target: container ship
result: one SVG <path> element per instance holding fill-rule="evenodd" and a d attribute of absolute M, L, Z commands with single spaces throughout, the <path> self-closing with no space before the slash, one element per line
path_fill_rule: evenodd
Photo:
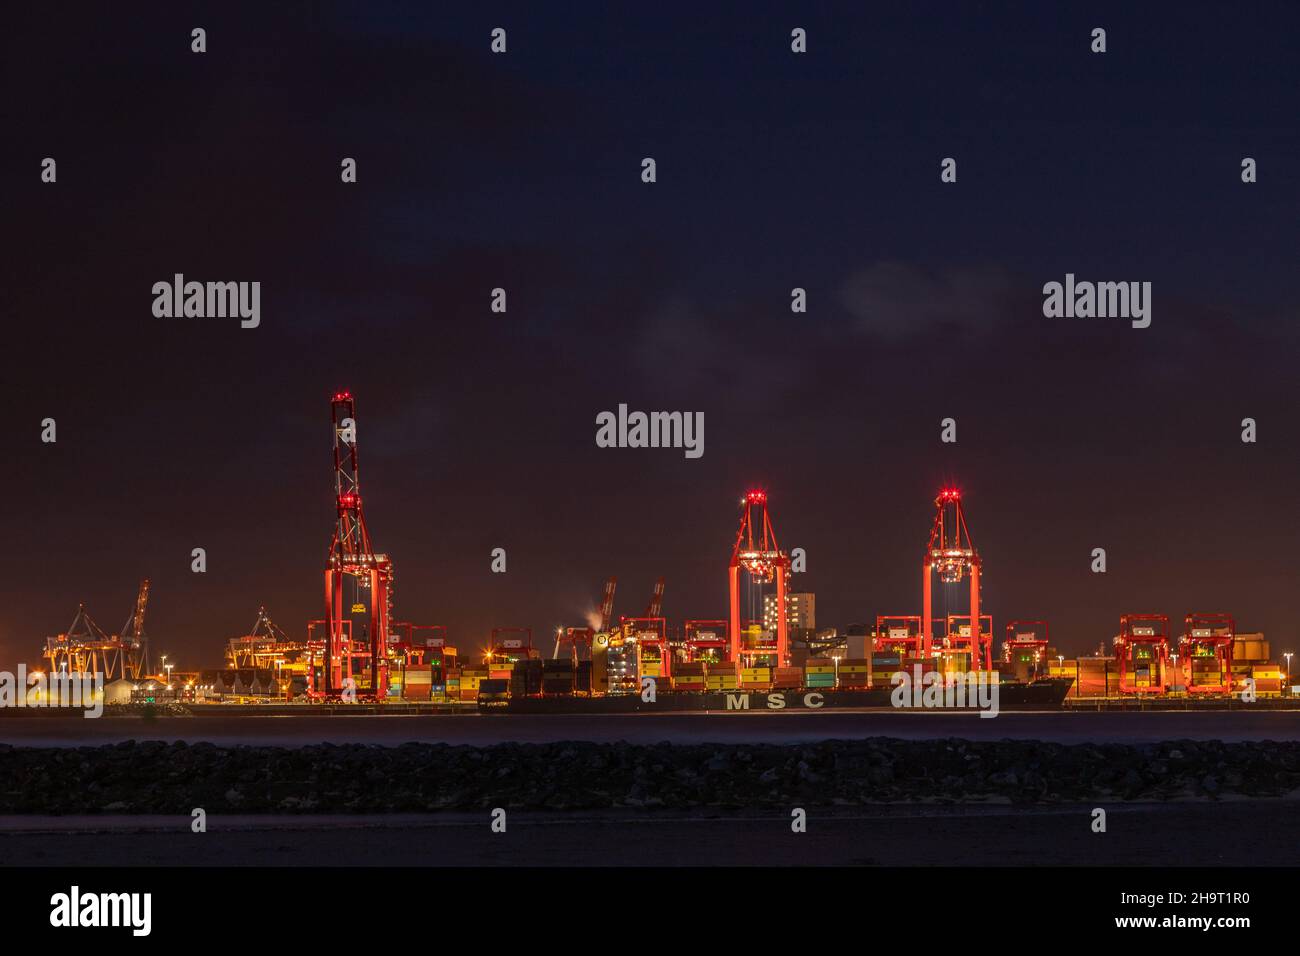
<path fill-rule="evenodd" d="M 894 706 L 895 674 L 908 675 L 913 684 L 997 688 L 999 709 L 1054 707 L 1067 700 L 1254 699 L 1293 693 L 1289 672 L 1270 660 L 1263 634 L 1239 634 L 1230 614 L 1189 613 L 1176 639 L 1164 614 L 1125 614 L 1109 651 L 1068 660 L 1050 645 L 1046 621 L 1010 620 L 1000 658 L 994 659 L 994 622 L 984 601 L 985 563 L 970 535 L 962 492 L 945 486 L 934 499 L 929 539 L 919 555 L 921 614 L 876 616 L 875 626 L 851 624 L 844 635 L 815 629 L 812 591 L 792 592 L 792 582 L 806 570 L 803 549 L 778 545 L 767 493 L 759 488 L 744 493 L 728 566 L 727 617 L 686 621 L 670 629 L 663 611 L 664 578 L 659 578 L 642 615 L 613 616 L 617 578 L 606 579 L 603 599 L 584 627 L 558 627 L 552 655 L 544 659 L 527 627 L 497 627 L 481 653 L 459 655 L 444 626 L 401 621 L 393 608 L 393 558 L 375 549 L 362 511 L 354 397 L 344 390 L 330 399 L 334 438 L 334 532 L 324 573 L 325 617 L 308 622 L 305 637 L 291 638 L 272 623 L 263 607 L 251 633 L 229 640 L 225 669 L 177 674 L 163 657 L 164 676 L 151 672 L 144 623 L 150 582 L 143 581 L 130 617 L 119 634 L 106 633 L 81 608 L 68 631 L 47 639 L 44 653 L 50 672 L 104 672 L 107 699 L 152 701 L 158 685 L 182 700 L 346 702 L 421 704 L 529 712 L 772 710 Z M 937 614 L 939 608 L 965 607 L 967 613 Z"/>
<path fill-rule="evenodd" d="M 476 692 L 473 675 L 459 678 L 465 696 L 475 695 L 478 708 L 484 712 L 575 714 L 682 712 L 753 712 L 812 711 L 852 708 L 893 708 L 902 696 L 904 706 L 922 706 L 926 689 L 945 709 L 978 710 L 994 705 L 997 710 L 1059 709 L 1074 682 L 1068 677 L 1048 677 L 1027 681 L 1007 680 L 997 671 L 945 675 L 917 661 L 906 670 L 896 657 L 882 655 L 867 659 L 812 658 L 803 668 L 736 668 L 727 662 L 679 664 L 675 676 L 642 676 L 635 685 L 602 689 L 598 661 L 524 661 L 512 668 L 510 678 L 478 676 Z M 906 684 L 895 675 L 906 675 Z"/>

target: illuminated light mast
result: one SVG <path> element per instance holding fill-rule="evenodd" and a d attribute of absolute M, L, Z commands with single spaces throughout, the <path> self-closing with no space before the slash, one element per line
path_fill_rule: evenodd
<path fill-rule="evenodd" d="M 354 399 L 349 392 L 337 392 L 331 399 L 333 425 L 336 523 L 325 574 L 326 619 L 327 633 L 324 665 L 324 692 L 328 697 L 342 692 L 345 678 L 352 676 L 353 657 L 369 656 L 371 676 L 368 695 L 380 700 L 387 694 L 387 660 L 393 569 L 388 555 L 375 554 L 363 515 L 359 480 Z M 364 632 L 358 639 L 354 625 L 359 622 Z"/>
<path fill-rule="evenodd" d="M 959 490 L 945 487 L 935 500 L 936 512 L 923 562 L 923 610 L 921 635 L 923 656 L 930 659 L 934 640 L 933 597 L 933 576 L 937 573 L 942 584 L 960 583 L 967 576 L 970 583 L 970 636 L 947 635 L 954 646 L 964 642 L 969 644 L 972 669 L 980 669 L 981 656 L 984 670 L 992 670 L 991 652 L 992 634 L 982 634 L 980 610 L 980 582 L 981 560 L 973 545 L 966 523 Z"/>
<path fill-rule="evenodd" d="M 740 576 L 743 569 L 755 580 L 776 583 L 777 621 L 777 666 L 786 666 L 789 660 L 786 597 L 789 576 L 791 572 L 789 557 L 778 545 L 768 510 L 766 492 L 753 489 L 741 500 L 742 516 L 729 566 L 730 613 L 729 622 L 729 639 L 731 660 L 740 662 L 741 657 Z M 760 515 L 755 517 L 756 508 Z"/>

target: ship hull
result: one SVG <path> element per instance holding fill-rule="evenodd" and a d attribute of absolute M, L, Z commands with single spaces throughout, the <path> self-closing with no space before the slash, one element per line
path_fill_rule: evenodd
<path fill-rule="evenodd" d="M 675 691 L 657 692 L 653 701 L 646 701 L 639 695 L 601 696 L 561 695 L 539 696 L 480 696 L 479 707 L 483 712 L 574 714 L 696 712 L 765 712 L 861 709 L 897 709 L 892 702 L 893 687 L 857 689 L 810 688 L 768 691 L 744 690 L 696 693 Z M 1027 683 L 1002 683 L 998 689 L 998 711 L 1060 709 L 1072 684 L 1070 678 L 1049 678 Z M 946 711 L 978 711 L 978 706 L 941 708 Z"/>

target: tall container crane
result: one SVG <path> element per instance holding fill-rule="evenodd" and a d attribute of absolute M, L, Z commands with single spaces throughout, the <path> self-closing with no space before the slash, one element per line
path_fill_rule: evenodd
<path fill-rule="evenodd" d="M 788 641 L 788 617 L 786 609 L 786 596 L 791 570 L 789 556 L 779 547 L 768 509 L 766 491 L 750 490 L 741 501 L 741 522 L 734 544 L 729 567 L 729 637 L 731 660 L 739 662 L 742 658 L 740 600 L 741 571 L 747 572 L 753 581 L 775 582 L 777 607 L 777 641 L 776 648 L 777 666 L 786 666 L 789 660 Z"/>
<path fill-rule="evenodd" d="M 937 574 L 941 584 L 953 584 L 968 579 L 970 596 L 969 617 L 971 624 L 969 635 L 948 635 L 953 646 L 968 645 L 971 655 L 971 666 L 984 669 L 992 669 L 992 633 L 982 633 L 980 609 L 980 583 L 981 559 L 973 544 L 966 523 L 960 492 L 954 488 L 944 488 L 935 500 L 935 517 L 923 560 L 923 608 L 921 637 L 923 657 L 930 658 L 935 637 L 933 610 L 933 578 Z"/>
<path fill-rule="evenodd" d="M 387 693 L 388 638 L 393 582 L 393 567 L 388 555 L 375 553 L 365 521 L 359 479 L 355 403 L 352 395 L 347 391 L 335 393 L 331 401 L 336 522 L 325 574 L 325 588 L 327 632 L 324 659 L 324 692 L 328 697 L 342 692 L 345 678 L 352 676 L 354 659 L 369 659 L 370 685 L 361 693 L 381 700 Z"/>

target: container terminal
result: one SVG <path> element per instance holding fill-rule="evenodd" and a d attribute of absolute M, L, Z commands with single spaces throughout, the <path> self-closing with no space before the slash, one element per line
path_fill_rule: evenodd
<path fill-rule="evenodd" d="M 1178 634 L 1164 613 L 1123 613 L 1111 645 L 1092 656 L 1065 657 L 1053 648 L 1046 619 L 1011 619 L 997 653 L 993 617 L 982 611 L 983 563 L 970 535 L 960 490 L 946 487 L 936 496 L 930 536 L 921 557 L 921 614 L 878 615 L 874 623 L 817 631 L 813 614 L 815 594 L 791 592 L 792 555 L 779 545 L 766 492 L 754 489 L 744 495 L 728 569 L 728 617 L 670 622 L 664 613 L 665 578 L 657 579 L 641 614 L 614 617 L 618 578 L 605 580 L 597 616 L 583 625 L 561 626 L 538 642 L 529 626 L 494 627 L 484 647 L 458 648 L 442 625 L 404 622 L 393 613 L 393 559 L 375 548 L 364 516 L 358 462 L 356 402 L 349 391 L 331 396 L 335 522 L 324 573 L 324 618 L 308 621 L 303 638 L 292 638 L 260 607 L 250 633 L 228 640 L 223 668 L 181 672 L 165 660 L 150 662 L 145 622 L 151 583 L 145 579 L 120 633 L 107 633 L 80 606 L 68 630 L 46 639 L 42 655 L 50 673 L 104 672 L 107 703 L 366 703 L 380 711 L 503 709 L 525 712 L 628 711 L 651 705 L 660 710 L 751 709 L 763 709 L 888 706 L 898 673 L 947 682 L 995 683 L 1010 708 L 1175 702 L 1183 706 L 1290 697 L 1289 652 L 1284 666 L 1275 661 L 1263 633 L 1239 633 L 1232 614 L 1187 612 Z M 965 590 L 967 613 L 935 616 L 936 583 L 942 594 Z M 742 615 L 742 594 L 763 596 L 761 621 Z"/>

